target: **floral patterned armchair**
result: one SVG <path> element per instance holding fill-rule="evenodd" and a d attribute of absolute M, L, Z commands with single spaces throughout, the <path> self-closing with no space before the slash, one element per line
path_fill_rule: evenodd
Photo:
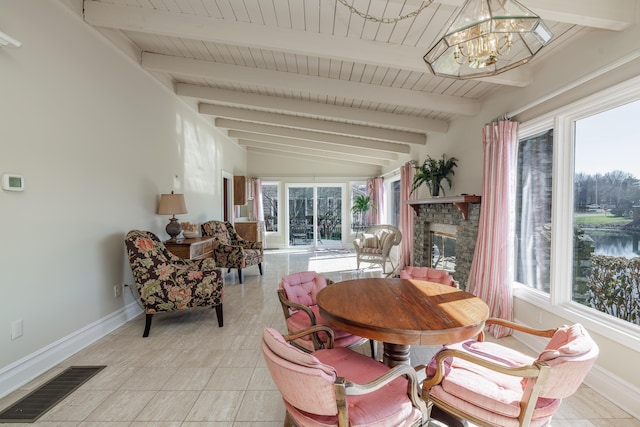
<path fill-rule="evenodd" d="M 230 270 L 234 268 L 238 269 L 239 282 L 243 283 L 242 269 L 249 266 L 258 265 L 260 275 L 263 275 L 262 266 L 262 262 L 264 257 L 263 250 L 263 246 L 261 242 L 253 242 L 247 241 L 238 235 L 231 223 L 227 221 L 208 221 L 201 225 L 202 236 L 207 236 L 214 237 L 213 250 L 214 248 L 214 258 L 217 266 Z"/>
<path fill-rule="evenodd" d="M 170 253 L 156 235 L 148 231 L 132 230 L 126 235 L 125 244 L 132 272 L 140 299 L 146 315 L 146 322 L 143 337 L 148 337 L 153 314 L 193 308 L 211 306 L 215 308 L 219 326 L 223 327 L 223 313 L 222 309 L 223 289 L 223 282 L 222 275 L 212 259 L 206 259 L 195 261 L 183 259 Z"/>

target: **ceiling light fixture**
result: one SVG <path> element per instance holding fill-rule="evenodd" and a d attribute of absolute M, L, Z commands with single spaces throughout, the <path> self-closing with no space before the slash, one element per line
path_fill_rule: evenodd
<path fill-rule="evenodd" d="M 541 18 L 515 0 L 467 0 L 444 35 L 424 56 L 424 60 L 432 73 L 438 76 L 458 79 L 462 80 L 496 75 L 529 62 L 538 51 L 549 42 L 554 35 Z"/>
<path fill-rule="evenodd" d="M 390 23 L 395 23 L 401 20 L 414 17 L 431 4 L 433 0 L 424 1 L 421 6 L 417 9 L 404 15 L 401 15 L 394 18 L 384 18 L 373 16 L 358 10 L 353 6 L 353 0 L 351 5 L 345 0 L 337 0 L 342 4 L 348 8 L 352 13 L 356 14 L 366 20 L 368 20 L 373 22 L 389 24 Z"/>

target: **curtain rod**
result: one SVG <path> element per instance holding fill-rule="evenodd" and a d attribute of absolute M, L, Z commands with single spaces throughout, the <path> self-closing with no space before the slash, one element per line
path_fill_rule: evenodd
<path fill-rule="evenodd" d="M 396 175 L 400 173 L 400 167 L 398 167 L 380 176 L 383 178 L 387 178 L 387 177 Z M 405 165 L 410 165 L 414 166 L 417 165 L 418 162 L 417 161 L 412 159 L 406 162 Z"/>

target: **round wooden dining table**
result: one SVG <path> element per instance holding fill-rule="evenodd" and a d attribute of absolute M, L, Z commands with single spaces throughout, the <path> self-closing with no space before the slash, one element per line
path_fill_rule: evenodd
<path fill-rule="evenodd" d="M 389 366 L 395 366 L 399 364 L 410 364 L 410 345 L 440 345 L 462 341 L 473 337 L 482 331 L 485 322 L 489 315 L 489 309 L 486 303 L 472 294 L 453 287 L 425 281 L 393 278 L 362 278 L 334 283 L 318 292 L 316 300 L 323 318 L 329 325 L 363 337 L 383 342 L 384 349 L 383 362 Z"/>

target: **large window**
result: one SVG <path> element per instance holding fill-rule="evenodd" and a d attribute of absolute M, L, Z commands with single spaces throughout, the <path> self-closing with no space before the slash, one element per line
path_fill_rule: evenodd
<path fill-rule="evenodd" d="M 638 78 L 527 123 L 521 124 L 517 172 L 514 270 L 516 281 L 522 284 L 517 294 L 576 321 L 594 321 L 594 327 L 616 324 L 611 333 L 626 330 L 628 335 L 640 337 L 640 199 L 640 148 L 636 120 L 640 115 L 640 87 Z"/>
<path fill-rule="evenodd" d="M 289 246 L 310 246 L 337 247 L 342 246 L 342 216 L 343 212 L 342 203 L 344 186 L 340 184 L 287 184 L 288 216 L 288 224 Z"/>
<path fill-rule="evenodd" d="M 519 282 L 531 287 L 548 293 L 550 288 L 551 218 L 552 190 L 553 130 L 549 129 L 533 135 L 521 138 L 518 149 L 515 235 L 516 239 L 514 246 L 515 252 L 515 279 Z"/>
<path fill-rule="evenodd" d="M 400 179 L 398 179 L 390 182 L 390 201 L 391 199 L 390 224 L 396 227 L 399 227 L 400 219 L 400 207 L 402 203 L 400 196 Z"/>
<path fill-rule="evenodd" d="M 262 182 L 262 198 L 265 224 L 267 232 L 278 232 L 279 204 L 279 184 L 276 182 Z"/>
<path fill-rule="evenodd" d="M 636 120 L 640 115 L 640 101 L 635 101 L 575 121 L 575 160 L 573 213 L 575 234 L 573 256 L 574 277 L 572 295 L 574 301 L 629 322 L 640 324 L 640 263 L 638 243 L 640 236 L 640 202 L 640 147 Z"/>
<path fill-rule="evenodd" d="M 368 196 L 366 184 L 365 182 L 352 182 L 351 185 L 351 202 L 350 206 L 354 206 L 356 197 L 364 197 Z M 365 214 L 361 212 L 351 210 L 351 227 L 353 231 L 359 231 L 367 227 L 365 216 Z"/>

